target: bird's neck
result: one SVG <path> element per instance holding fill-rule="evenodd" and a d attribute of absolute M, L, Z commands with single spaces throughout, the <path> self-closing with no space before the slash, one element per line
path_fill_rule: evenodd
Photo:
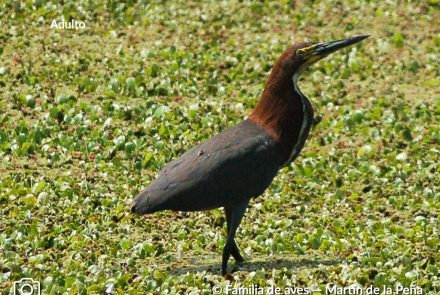
<path fill-rule="evenodd" d="M 310 102 L 301 92 L 298 87 L 296 81 L 298 77 L 296 74 L 289 75 L 285 75 L 280 67 L 274 67 L 270 75 L 260 100 L 251 114 L 249 118 L 268 132 L 275 141 L 282 141 L 289 140 L 293 133 L 298 133 L 303 122 L 304 112 L 304 102 L 310 106 Z"/>
<path fill-rule="evenodd" d="M 309 100 L 301 92 L 297 84 L 298 74 L 285 75 L 281 69 L 275 67 L 272 71 L 262 95 L 261 99 L 251 114 L 249 119 L 264 129 L 280 147 L 284 166 L 297 157 L 304 144 L 312 125 L 313 117 L 313 109 Z"/>

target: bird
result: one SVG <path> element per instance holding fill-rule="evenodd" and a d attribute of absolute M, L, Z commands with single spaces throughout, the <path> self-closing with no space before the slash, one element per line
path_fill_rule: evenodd
<path fill-rule="evenodd" d="M 137 214 L 150 214 L 161 210 L 182 211 L 203 211 L 224 207 L 226 223 L 226 241 L 222 252 L 221 275 L 228 275 L 228 260 L 232 256 L 239 265 L 245 261 L 235 241 L 235 235 L 251 199 L 258 197 L 267 189 L 280 169 L 288 165 L 298 157 L 309 135 L 314 118 L 314 112 L 310 100 L 300 91 L 297 82 L 301 74 L 307 70 L 310 65 L 338 50 L 359 42 L 369 37 L 369 35 L 359 35 L 339 40 L 321 43 L 315 42 L 296 43 L 287 48 L 277 60 L 272 68 L 259 101 L 248 118 L 188 150 L 180 157 L 167 164 L 160 172 L 157 178 L 150 183 L 132 202 L 131 211 Z"/>

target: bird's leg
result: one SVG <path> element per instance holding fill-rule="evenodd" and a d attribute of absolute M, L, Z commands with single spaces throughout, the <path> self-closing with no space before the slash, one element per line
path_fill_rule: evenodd
<path fill-rule="evenodd" d="M 227 272 L 227 263 L 229 258 L 231 254 L 237 261 L 241 262 L 245 259 L 240 255 L 239 250 L 234 240 L 235 235 L 238 227 L 243 217 L 249 203 L 249 199 L 247 199 L 233 206 L 225 206 L 225 213 L 227 221 L 227 238 L 226 243 L 223 250 L 222 261 L 222 275 L 225 275 Z"/>
<path fill-rule="evenodd" d="M 240 253 L 238 246 L 236 244 L 235 239 L 232 239 L 232 245 L 230 250 L 231 252 L 231 254 L 237 262 L 241 263 L 245 260 L 244 259 Z M 225 211 L 227 226 L 227 237 L 228 237 L 231 227 L 232 214 L 233 212 L 232 208 L 228 207 L 225 207 Z"/>

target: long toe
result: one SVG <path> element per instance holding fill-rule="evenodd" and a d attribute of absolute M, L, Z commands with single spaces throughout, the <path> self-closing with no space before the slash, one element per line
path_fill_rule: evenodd
<path fill-rule="evenodd" d="M 223 275 L 221 276 L 226 276 L 228 274 L 226 269 L 222 269 L 221 273 Z"/>
<path fill-rule="evenodd" d="M 227 274 L 223 274 L 224 278 L 227 280 L 232 281 L 233 280 L 233 276 L 229 273 L 225 273 Z"/>
<path fill-rule="evenodd" d="M 243 268 L 243 263 L 238 263 L 238 262 L 234 264 L 232 270 L 231 269 L 231 274 L 235 272 L 239 271 L 243 269 L 242 266 Z"/>
<path fill-rule="evenodd" d="M 241 260 L 236 259 L 236 264 L 240 265 L 241 267 L 245 262 L 245 261 L 242 257 Z"/>

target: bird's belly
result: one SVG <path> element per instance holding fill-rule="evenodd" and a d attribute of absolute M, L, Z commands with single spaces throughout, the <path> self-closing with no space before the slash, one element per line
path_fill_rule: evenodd
<path fill-rule="evenodd" d="M 174 211 L 183 211 L 187 212 L 198 211 L 204 211 L 219 208 L 224 206 L 224 201 L 219 198 L 211 198 L 208 196 L 201 202 L 199 198 L 195 198 L 190 196 L 184 197 L 177 201 L 177 199 L 173 204 L 169 204 L 166 209 Z"/>

